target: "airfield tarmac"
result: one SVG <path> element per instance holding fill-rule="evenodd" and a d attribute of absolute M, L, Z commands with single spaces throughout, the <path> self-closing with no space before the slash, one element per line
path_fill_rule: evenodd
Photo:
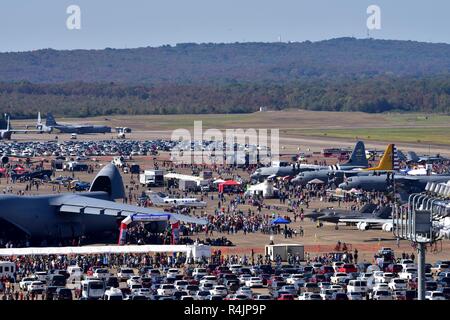
<path fill-rule="evenodd" d="M 406 151 L 413 150 L 419 153 L 450 155 L 450 149 L 445 136 L 450 128 L 450 116 L 430 116 L 413 114 L 397 115 L 333 112 L 291 111 L 278 112 L 263 112 L 241 115 L 174 115 L 114 116 L 78 119 L 57 119 L 58 122 L 95 124 L 108 125 L 112 127 L 124 126 L 132 128 L 133 132 L 127 135 L 127 139 L 139 140 L 156 139 L 170 139 L 173 129 L 186 128 L 192 132 L 194 121 L 203 120 L 203 129 L 214 128 L 222 129 L 231 128 L 280 128 L 280 153 L 319 152 L 324 148 L 337 147 L 353 147 L 356 140 L 361 139 L 366 142 L 366 148 L 384 149 L 388 143 L 395 142 L 400 149 Z M 340 226 L 336 231 L 334 225 L 325 224 L 322 228 L 317 228 L 315 223 L 306 220 L 291 223 L 290 227 L 298 230 L 301 224 L 304 230 L 304 237 L 295 237 L 287 240 L 281 235 L 274 235 L 274 243 L 301 243 L 305 245 L 305 251 L 312 253 L 333 252 L 337 241 L 345 242 L 353 249 L 358 248 L 361 260 L 372 261 L 374 253 L 381 247 L 392 247 L 398 252 L 413 252 L 411 245 L 405 241 L 401 241 L 399 249 L 392 234 L 378 230 L 360 231 L 350 226 Z M 242 233 L 233 235 L 214 233 L 213 238 L 224 236 L 234 243 L 235 247 L 220 247 L 223 253 L 249 255 L 252 249 L 255 253 L 263 253 L 264 245 L 269 243 L 269 236 L 261 233 L 243 235 Z M 346 138 L 311 134 L 300 129 L 321 131 L 319 130 L 360 130 L 364 128 L 382 130 L 387 136 L 381 141 L 362 136 L 351 138 Z M 406 130 L 429 130 L 431 127 L 436 135 L 430 143 L 418 142 L 411 142 L 407 139 L 400 142 L 391 140 L 397 137 L 388 134 L 391 128 Z M 59 141 L 70 140 L 70 134 L 15 134 L 12 138 L 16 141 L 28 141 L 32 140 L 45 141 L 52 140 L 57 136 Z M 437 250 L 429 250 L 427 259 L 432 262 L 441 259 L 447 259 L 450 246 L 449 240 L 438 245 Z M 78 135 L 77 141 L 117 139 L 115 132 L 108 134 L 98 134 Z M 153 157 L 136 157 L 131 161 L 140 165 L 142 170 L 153 168 Z M 133 193 L 140 195 L 143 189 L 132 183 L 130 174 L 123 174 L 125 185 L 133 186 Z M 266 200 L 267 204 L 276 205 L 281 208 L 275 212 L 293 217 L 278 200 Z M 75 178 L 85 181 L 92 181 L 99 169 L 94 174 L 76 173 Z M 317 200 L 311 202 L 310 209 L 305 210 L 306 215 L 312 209 L 330 206 Z M 13 122 L 15 128 L 33 124 L 33 120 L 17 120 Z M 46 185 L 39 189 L 39 193 L 52 193 L 52 185 Z M 25 190 L 25 184 L 13 184 L 14 191 Z M 168 153 L 162 153 L 157 157 L 157 161 L 170 158 Z M 113 157 L 97 157 L 101 163 L 106 164 Z M 213 211 L 216 204 L 208 203 L 207 212 Z M 333 164 L 338 161 L 334 158 L 327 158 L 327 164 Z M 244 177 L 248 174 L 240 170 L 237 173 Z M 0 179 L 0 188 L 5 186 L 4 179 Z M 205 234 L 198 234 L 199 239 L 205 238 Z M 69 175 L 68 171 L 56 174 Z M 263 213 L 271 213 L 267 209 L 263 209 Z M 181 174 L 190 172 L 179 170 Z M 247 209 L 246 205 L 242 207 L 243 211 Z M 424 134 L 422 141 L 427 140 Z"/>
<path fill-rule="evenodd" d="M 220 130 L 229 129 L 274 129 L 279 129 L 280 143 L 280 153 L 285 152 L 311 151 L 320 152 L 323 148 L 338 147 L 353 147 L 357 140 L 363 140 L 368 148 L 375 148 L 383 151 L 388 143 L 395 143 L 399 149 L 406 151 L 414 151 L 420 154 L 443 155 L 450 156 L 450 115 L 402 114 L 370 114 L 358 112 L 324 112 L 300 110 L 287 110 L 272 112 L 258 112 L 250 114 L 216 114 L 194 115 L 140 115 L 136 116 L 120 115 L 85 118 L 57 118 L 57 122 L 82 123 L 95 125 L 107 125 L 113 127 L 131 127 L 134 131 L 126 136 L 130 139 L 139 140 L 160 138 L 169 139 L 173 130 L 183 128 L 189 130 L 193 136 L 194 121 L 202 121 L 203 129 L 216 128 Z M 13 134 L 13 139 L 17 141 L 42 140 L 54 139 L 55 134 L 29 134 Z M 117 134 L 94 134 L 78 136 L 78 140 L 92 140 L 115 139 Z M 35 120 L 13 120 L 14 128 L 19 129 L 34 125 Z M 69 139 L 71 135 L 65 134 L 60 134 L 58 139 Z"/>
<path fill-rule="evenodd" d="M 409 253 L 415 252 L 410 244 L 405 241 L 400 241 L 400 247 L 397 247 L 397 242 L 392 234 L 378 230 L 359 231 L 353 226 L 340 225 L 336 231 L 334 224 L 325 224 L 320 228 L 306 217 L 303 222 L 298 221 L 290 223 L 289 227 L 298 230 L 301 225 L 305 233 L 303 237 L 298 236 L 291 238 L 286 238 L 282 235 L 274 235 L 274 243 L 299 243 L 305 245 L 305 251 L 312 255 L 324 253 L 333 252 L 337 241 L 345 242 L 350 250 L 358 249 L 361 261 L 372 261 L 374 253 L 381 247 L 391 247 L 398 253 L 404 252 Z M 250 256 L 252 249 L 255 254 L 263 254 L 265 245 L 270 243 L 269 235 L 258 232 L 245 235 L 241 232 L 236 234 L 219 233 L 215 232 L 210 238 L 226 237 L 233 242 L 234 246 L 230 247 L 216 247 L 226 254 L 237 254 Z M 448 258 L 448 253 L 450 249 L 450 241 L 444 241 L 438 245 L 436 251 L 430 249 L 426 258 L 431 262 Z M 287 205 L 280 204 L 277 199 L 267 199 L 265 203 L 278 208 L 270 210 L 263 208 L 262 214 L 269 214 L 273 213 L 290 216 L 293 221 L 293 215 L 287 211 Z M 138 185 L 138 177 L 122 173 L 123 180 L 128 189 L 132 189 L 132 194 L 139 197 L 145 188 Z M 210 192 L 204 199 L 208 204 L 206 209 L 202 212 L 201 209 L 196 209 L 196 213 L 213 213 L 217 205 L 217 193 Z M 141 169 L 149 169 L 154 167 L 152 156 L 137 156 L 128 162 L 141 165 Z M 91 182 L 100 169 L 100 165 L 92 175 L 85 172 L 74 172 L 74 178 L 83 181 Z M 34 189 L 24 194 L 32 195 L 52 193 L 53 184 L 43 184 L 38 191 Z M 303 206 L 306 215 L 314 209 L 330 207 L 330 204 L 314 199 L 310 204 L 310 210 Z M 5 184 L 5 179 L 0 179 L 0 190 L 7 186 L 11 186 L 14 193 L 20 190 L 25 190 L 26 183 Z M 94 163 L 103 165 L 111 161 L 112 157 L 108 156 L 96 157 L 99 161 Z M 167 152 L 161 152 L 155 159 L 160 165 L 162 160 L 166 160 L 170 157 Z M 239 169 L 234 172 L 244 177 L 248 177 L 247 172 Z M 72 172 L 56 172 L 56 176 L 71 176 Z M 192 237 L 202 239 L 208 238 L 204 233 L 200 233 Z M 178 173 L 191 174 L 188 169 L 177 169 Z M 239 208 L 245 212 L 251 207 L 247 205 L 240 205 Z M 164 188 L 152 188 L 151 190 L 164 192 Z M 190 194 L 190 196 L 199 198 L 201 194 Z M 214 197 L 214 201 L 209 200 L 212 193 Z M 63 186 L 60 192 L 67 192 Z M 336 207 L 338 203 L 332 203 L 331 205 Z M 341 208 L 349 208 L 342 204 Z M 44 165 L 49 167 L 49 162 Z"/>

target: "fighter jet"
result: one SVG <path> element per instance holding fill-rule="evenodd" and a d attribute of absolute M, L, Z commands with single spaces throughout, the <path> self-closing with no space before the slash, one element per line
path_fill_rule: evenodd
<path fill-rule="evenodd" d="M 45 125 L 42 121 L 40 113 L 39 111 L 36 126 L 40 131 L 51 133 L 55 129 L 62 133 L 88 134 L 89 133 L 111 133 L 111 127 L 107 126 L 99 125 L 90 125 L 68 124 L 58 124 L 51 113 L 47 114 Z"/>
<path fill-rule="evenodd" d="M 388 206 L 382 207 L 375 206 L 375 208 L 371 208 L 367 207 L 363 212 L 354 211 L 340 212 L 336 212 L 333 214 L 329 214 L 322 216 L 317 219 L 322 222 L 336 223 L 343 222 L 352 223 L 350 222 L 355 222 L 355 223 L 371 219 L 378 219 L 376 220 L 382 219 L 387 221 L 391 217 L 392 207 Z M 370 209 L 374 209 L 371 212 Z"/>
<path fill-rule="evenodd" d="M 358 141 L 356 145 L 348 162 L 343 164 L 339 164 L 330 166 L 325 166 L 306 164 L 294 165 L 290 166 L 270 167 L 265 167 L 257 169 L 251 176 L 252 180 L 261 181 L 269 177 L 274 176 L 278 177 L 295 176 L 301 172 L 321 170 L 350 170 L 358 168 L 368 168 L 368 163 L 367 159 L 365 155 L 365 147 L 363 141 Z"/>
<path fill-rule="evenodd" d="M 108 163 L 98 174 L 93 181 L 88 192 L 78 193 L 52 194 L 32 196 L 0 195 L 0 220 L 16 227 L 33 239 L 49 239 L 74 238 L 84 235 L 92 235 L 98 237 L 105 234 L 114 234 L 118 229 L 118 225 L 125 217 L 136 214 L 147 214 L 155 217 L 155 219 L 164 223 L 179 221 L 198 224 L 207 224 L 206 220 L 180 214 L 166 212 L 158 210 L 115 202 L 116 199 L 124 199 L 126 195 L 120 173 L 114 165 Z"/>
<path fill-rule="evenodd" d="M 429 163 L 439 162 L 447 160 L 449 159 L 447 159 L 439 155 L 439 154 L 435 156 L 418 156 L 415 152 L 411 151 L 410 150 L 407 154 L 407 162 L 420 163 L 422 162 Z"/>
<path fill-rule="evenodd" d="M 358 211 L 354 211 L 343 209 L 336 209 L 332 208 L 316 210 L 315 208 L 312 212 L 313 213 L 306 214 L 305 217 L 310 219 L 313 221 L 317 221 L 319 218 L 324 217 L 329 217 L 329 216 L 333 217 L 337 215 L 346 214 L 357 214 L 357 213 L 361 214 L 373 212 L 376 208 L 376 204 L 366 204 Z"/>

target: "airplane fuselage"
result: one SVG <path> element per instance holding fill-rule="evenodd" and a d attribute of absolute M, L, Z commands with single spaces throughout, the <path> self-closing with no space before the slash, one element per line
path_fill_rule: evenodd
<path fill-rule="evenodd" d="M 117 216 L 71 213 L 59 213 L 59 207 L 51 203 L 59 197 L 63 197 L 67 194 L 57 194 L 55 195 L 24 196 L 10 195 L 0 195 L 0 209 L 2 219 L 14 225 L 33 238 L 75 238 L 83 235 L 96 234 L 113 231 L 117 230 Z M 101 199 L 108 200 L 108 194 L 104 192 L 86 192 L 79 195 Z M 71 192 L 66 195 L 73 195 Z"/>

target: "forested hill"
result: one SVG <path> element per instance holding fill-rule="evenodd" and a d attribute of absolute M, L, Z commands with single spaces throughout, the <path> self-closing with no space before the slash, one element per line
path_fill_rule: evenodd
<path fill-rule="evenodd" d="M 298 80 L 332 78 L 363 78 L 384 75 L 407 76 L 420 76 L 442 74 L 450 74 L 450 45 L 402 41 L 344 38 L 318 42 L 284 43 L 189 44 L 181 44 L 174 46 L 151 47 L 131 49 L 80 50 L 60 51 L 48 49 L 29 52 L 0 54 L 0 81 L 10 82 L 24 80 L 37 83 L 55 83 L 81 81 L 86 82 L 111 82 L 152 85 L 167 84 L 219 84 L 239 82 L 262 82 L 266 81 L 287 82 Z"/>
<path fill-rule="evenodd" d="M 285 43 L 189 44 L 151 48 L 59 51 L 53 50 L 43 50 L 19 53 L 0 53 L 0 111 L 11 113 L 13 117 L 35 117 L 37 112 L 52 112 L 56 115 L 77 116 L 81 117 L 110 114 L 231 113 L 256 111 L 262 106 L 274 109 L 297 108 L 317 110 L 378 112 L 394 111 L 450 113 L 450 45 L 400 41 L 342 38 L 319 42 Z"/>

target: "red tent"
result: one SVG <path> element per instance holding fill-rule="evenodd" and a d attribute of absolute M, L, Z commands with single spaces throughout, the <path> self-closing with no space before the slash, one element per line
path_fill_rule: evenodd
<path fill-rule="evenodd" d="M 223 193 L 224 192 L 224 188 L 230 186 L 239 186 L 240 184 L 239 182 L 232 180 L 228 180 L 224 182 L 223 182 L 218 185 L 218 189 L 219 193 Z"/>

